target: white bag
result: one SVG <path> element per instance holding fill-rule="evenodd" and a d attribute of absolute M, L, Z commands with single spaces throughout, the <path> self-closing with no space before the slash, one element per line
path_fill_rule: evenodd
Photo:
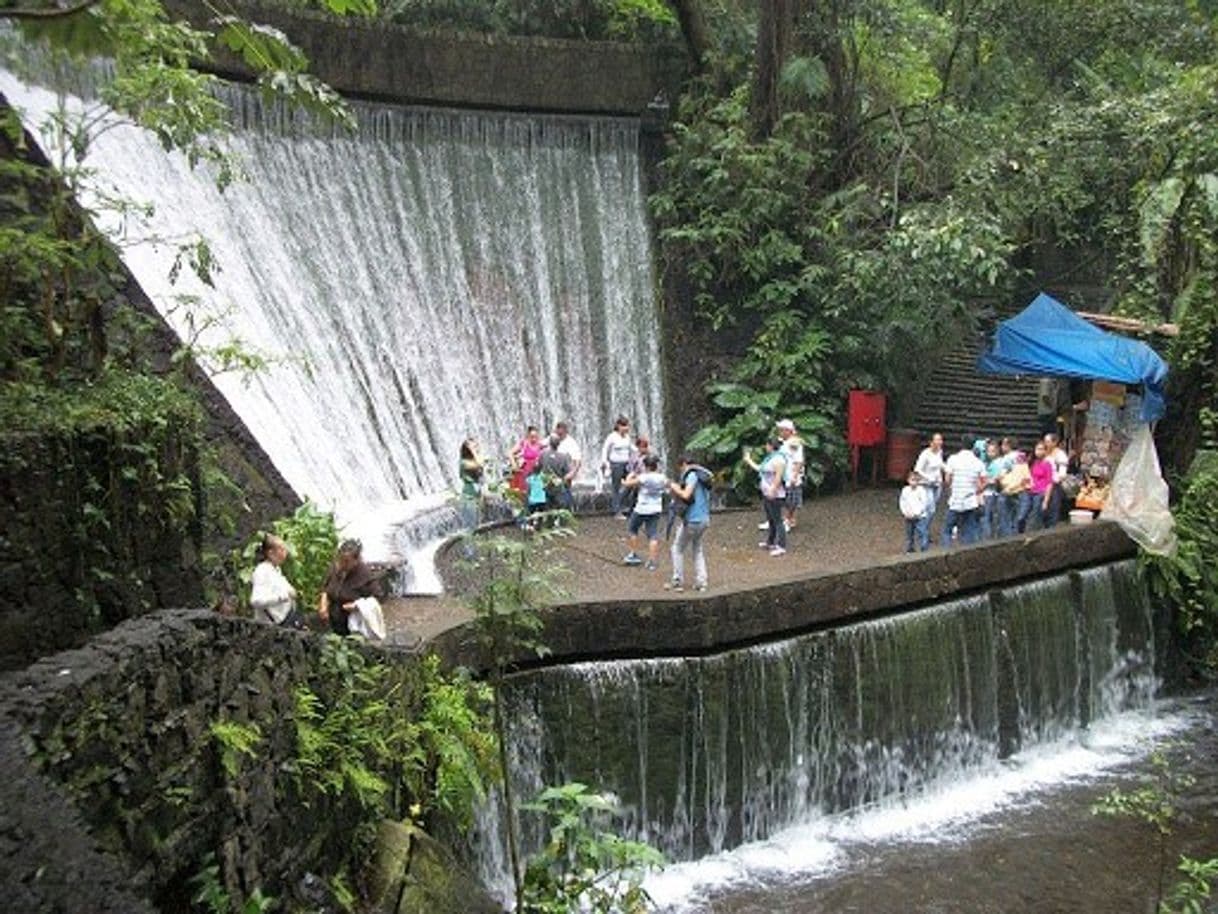
<path fill-rule="evenodd" d="M 1111 480 L 1111 489 L 1100 518 L 1117 522 L 1133 540 L 1149 553 L 1173 557 L 1177 548 L 1177 539 L 1169 506 L 1169 488 L 1163 479 L 1149 424 L 1144 423 L 1137 426 Z"/>

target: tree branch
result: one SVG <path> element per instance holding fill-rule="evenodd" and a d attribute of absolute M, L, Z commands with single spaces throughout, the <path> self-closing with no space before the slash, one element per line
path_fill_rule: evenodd
<path fill-rule="evenodd" d="M 28 8 L 0 8 L 0 19 L 21 20 L 43 20 L 65 18 L 78 14 L 98 4 L 101 0 L 81 0 L 81 2 L 69 7 L 50 7 L 38 9 Z"/>

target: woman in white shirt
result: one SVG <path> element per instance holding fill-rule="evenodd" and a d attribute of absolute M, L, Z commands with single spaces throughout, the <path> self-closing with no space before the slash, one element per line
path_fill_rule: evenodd
<path fill-rule="evenodd" d="M 623 504 L 623 483 L 628 474 L 629 464 L 635 452 L 635 446 L 629 434 L 629 421 L 623 415 L 615 421 L 614 429 L 606 438 L 602 446 L 601 457 L 601 472 L 608 476 L 612 495 L 611 510 L 614 515 L 624 519 Z"/>
<path fill-rule="evenodd" d="M 304 629 L 304 621 L 295 604 L 297 593 L 280 569 L 288 554 L 285 542 L 281 538 L 267 533 L 255 554 L 259 562 L 252 575 L 250 603 L 257 621 L 289 628 Z"/>

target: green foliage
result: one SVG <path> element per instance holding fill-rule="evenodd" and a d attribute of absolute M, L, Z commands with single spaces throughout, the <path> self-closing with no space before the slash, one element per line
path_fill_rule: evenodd
<path fill-rule="evenodd" d="M 200 907 L 209 914 L 264 914 L 274 909 L 276 898 L 264 895 L 260 887 L 255 888 L 241 906 L 236 906 L 230 894 L 220 881 L 220 866 L 214 862 L 214 857 L 209 857 L 202 869 L 190 881 L 195 886 L 196 892 L 192 899 L 193 904 Z"/>
<path fill-rule="evenodd" d="M 1198 669 L 1211 675 L 1218 673 L 1218 568 L 1212 558 L 1218 554 L 1218 451 L 1203 451 L 1198 453 L 1190 472 L 1182 482 L 1180 498 L 1173 512 L 1179 544 L 1177 554 L 1169 557 L 1144 554 L 1142 561 L 1149 571 L 1148 579 L 1154 593 L 1167 600 L 1175 610 L 1177 622 L 1185 643 L 1196 652 L 1195 662 Z"/>
<path fill-rule="evenodd" d="M 487 719 L 487 688 L 462 677 L 448 678 L 442 675 L 435 657 L 421 662 L 417 682 L 397 678 L 392 668 L 365 655 L 348 640 L 328 635 L 321 656 L 322 679 L 317 690 L 303 685 L 296 688 L 294 723 L 298 751 L 292 770 L 304 803 L 355 801 L 359 820 L 371 823 L 380 818 L 400 816 L 412 805 L 424 819 L 440 811 L 461 822 L 469 822 L 474 804 L 485 796 L 486 785 L 494 773 L 495 740 Z"/>
<path fill-rule="evenodd" d="M 651 41 L 676 38 L 676 16 L 664 0 L 388 0 L 384 11 L 393 21 L 417 27 L 514 35 L 532 35 L 560 38 L 631 41 Z"/>
<path fill-rule="evenodd" d="M 544 512 L 557 523 L 545 525 L 527 539 L 505 535 L 478 537 L 475 541 L 476 557 L 473 561 L 481 576 L 481 585 L 470 601 L 480 644 L 495 676 L 500 675 L 525 651 L 543 656 L 549 651 L 539 639 L 543 624 L 537 612 L 541 606 L 550 603 L 562 593 L 557 580 L 560 570 L 541 565 L 541 552 L 557 540 L 574 535 L 569 512 Z"/>
<path fill-rule="evenodd" d="M 463 674 L 447 677 L 441 674 L 437 656 L 424 659 L 425 689 L 422 711 L 416 721 L 419 742 L 424 748 L 425 756 L 422 766 L 409 773 L 408 780 L 413 795 L 425 800 L 426 804 L 418 804 L 420 816 L 434 808 L 462 826 L 470 825 L 475 803 L 486 799 L 488 783 L 497 775 L 497 742 L 487 714 L 492 700 L 490 687 Z"/>
<path fill-rule="evenodd" d="M 229 720 L 217 720 L 210 725 L 209 732 L 219 748 L 221 764 L 230 779 L 235 779 L 239 774 L 242 757 L 256 758 L 256 751 L 263 738 L 261 729 L 257 723 L 241 723 Z"/>
<path fill-rule="evenodd" d="M 1176 869 L 1183 877 L 1176 882 L 1166 898 L 1160 904 L 1160 914 L 1204 914 L 1209 908 L 1208 901 L 1212 895 L 1213 886 L 1218 880 L 1218 857 L 1202 860 L 1197 860 L 1186 855 L 1182 855 Z"/>
<path fill-rule="evenodd" d="M 284 575 L 298 592 L 298 606 L 307 611 L 317 606 L 323 585 L 338 544 L 338 532 L 332 512 L 321 511 L 307 499 L 292 515 L 272 521 L 271 532 L 286 542 L 289 554 L 282 568 Z M 256 563 L 256 552 L 264 537 L 264 531 L 257 531 L 232 560 L 239 569 L 238 576 L 242 606 L 248 606 L 250 580 Z"/>
<path fill-rule="evenodd" d="M 785 116 L 769 136 L 755 139 L 749 118 L 747 86 L 724 98 L 694 96 L 686 119 L 675 125 L 661 189 L 652 197 L 666 269 L 681 272 L 692 286 L 698 313 L 714 327 L 737 322 L 752 328 L 752 342 L 728 375 L 709 388 L 717 419 L 688 443 L 691 448 L 709 447 L 717 456 L 738 455 L 744 446 L 758 445 L 778 415 L 791 416 L 809 435 L 807 454 L 811 482 L 845 466 L 841 426 L 845 392 L 852 387 L 878 387 L 904 394 L 916 388 L 931 354 L 949 340 L 971 330 L 975 317 L 969 301 L 1000 291 L 1010 272 L 1006 264 L 1012 248 L 997 219 L 984 208 L 963 205 L 952 198 L 901 205 L 889 188 L 864 177 L 834 191 L 828 119 L 816 113 L 794 112 Z M 821 96 L 823 65 L 798 57 L 788 64 L 783 82 L 802 85 L 804 96 Z"/>
<path fill-rule="evenodd" d="M 1142 785 L 1131 791 L 1114 788 L 1091 807 L 1094 814 L 1134 818 L 1152 827 L 1156 835 L 1158 870 L 1155 907 L 1159 914 L 1201 914 L 1205 909 L 1203 902 L 1210 897 L 1212 883 L 1218 876 L 1218 857 L 1200 861 L 1182 855 L 1176 869 L 1185 877 L 1177 882 L 1165 896 L 1165 877 L 1168 841 L 1182 815 L 1181 800 L 1185 792 L 1195 785 L 1195 777 L 1180 772 L 1168 755 L 1168 747 L 1160 747 L 1151 752 L 1150 771 L 1141 776 Z"/>
<path fill-rule="evenodd" d="M 525 874 L 523 911 L 529 914 L 565 914 L 572 911 L 598 912 L 602 914 L 639 914 L 650 907 L 650 899 L 640 883 L 647 871 L 663 866 L 664 856 L 647 844 L 623 839 L 607 829 L 617 811 L 609 797 L 589 792 L 584 784 L 570 783 L 559 787 L 546 788 L 532 803 L 524 804 L 521 809 L 542 814 L 550 824 L 549 839 L 541 850 L 529 860 Z"/>
<path fill-rule="evenodd" d="M 538 613 L 541 603 L 559 594 L 556 578 L 559 569 L 538 568 L 542 548 L 560 538 L 574 535 L 568 511 L 544 512 L 554 519 L 553 525 L 542 524 L 542 528 L 523 539 L 503 535 L 475 538 L 473 565 L 481 575 L 481 586 L 471 599 L 479 643 L 489 670 L 492 699 L 494 731 L 498 742 L 498 764 L 506 813 L 509 860 L 515 888 L 516 910 L 523 910 L 524 885 L 515 827 L 515 803 L 506 742 L 506 725 L 503 701 L 503 682 L 506 672 L 524 651 L 543 656 L 549 652 L 539 637 L 544 625 Z"/>
<path fill-rule="evenodd" d="M 70 590 L 79 618 L 58 617 L 56 625 L 73 638 L 154 607 L 159 596 L 154 571 L 164 560 L 164 549 L 189 544 L 198 515 L 198 481 L 193 444 L 202 425 L 198 404 L 173 384 L 161 379 L 111 371 L 76 387 L 46 385 L 35 382 L 11 382 L 0 387 L 0 478 L 13 482 L 8 504 L 11 529 L 32 531 L 12 541 L 9 555 L 26 566 L 30 581 L 49 573 L 58 586 Z M 62 608 L 47 606 L 47 612 L 66 612 Z"/>

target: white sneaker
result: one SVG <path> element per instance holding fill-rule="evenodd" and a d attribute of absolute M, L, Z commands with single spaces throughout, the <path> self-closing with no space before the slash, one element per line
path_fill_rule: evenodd
<path fill-rule="evenodd" d="M 769 530 L 769 525 L 768 521 L 763 521 L 756 526 L 760 530 Z"/>
<path fill-rule="evenodd" d="M 784 519 L 783 523 L 784 529 L 787 533 L 793 528 L 789 520 Z"/>
<path fill-rule="evenodd" d="M 787 550 L 778 546 L 776 546 L 769 550 L 769 555 L 773 557 L 777 557 L 785 555 Z"/>

